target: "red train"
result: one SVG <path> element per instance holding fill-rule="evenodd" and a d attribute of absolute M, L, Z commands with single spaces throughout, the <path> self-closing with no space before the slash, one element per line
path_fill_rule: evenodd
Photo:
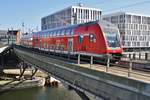
<path fill-rule="evenodd" d="M 21 45 L 24 45 L 30 47 L 37 48 L 45 50 L 49 50 L 57 52 L 69 53 L 76 54 L 80 52 L 80 53 L 93 54 L 109 54 L 107 53 L 114 55 L 121 55 L 123 50 L 121 44 L 120 40 L 120 36 L 118 28 L 112 24 L 108 22 L 101 20 L 99 21 L 95 21 L 86 23 L 63 27 L 55 29 L 46 30 L 33 33 L 29 35 L 23 36 L 21 40 Z"/>

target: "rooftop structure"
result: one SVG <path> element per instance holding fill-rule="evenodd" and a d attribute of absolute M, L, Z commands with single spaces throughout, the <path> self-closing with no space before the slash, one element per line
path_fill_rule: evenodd
<path fill-rule="evenodd" d="M 79 6 L 71 6 L 69 7 L 54 13 L 44 17 L 41 20 L 41 29 L 44 30 L 58 27 L 71 25 L 76 24 L 92 21 L 99 20 L 101 17 L 101 12 L 102 14 L 101 10 L 93 8 L 85 7 L 81 4 L 77 5 Z"/>

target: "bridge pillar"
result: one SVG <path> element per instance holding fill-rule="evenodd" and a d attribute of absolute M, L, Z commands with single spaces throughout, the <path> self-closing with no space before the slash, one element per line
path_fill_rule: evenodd
<path fill-rule="evenodd" d="M 50 81 L 51 77 L 49 76 L 45 78 L 45 86 L 50 86 Z"/>
<path fill-rule="evenodd" d="M 20 80 L 22 77 L 27 67 L 28 66 L 24 63 L 26 62 L 22 62 L 19 64 L 20 70 L 20 75 L 18 79 Z"/>
<path fill-rule="evenodd" d="M 36 68 L 32 70 L 31 80 L 32 80 L 34 75 L 35 75 L 38 70 L 37 68 Z"/>
<path fill-rule="evenodd" d="M 49 86 L 58 87 L 58 81 L 52 77 L 50 76 L 49 76 L 45 78 L 45 86 Z"/>

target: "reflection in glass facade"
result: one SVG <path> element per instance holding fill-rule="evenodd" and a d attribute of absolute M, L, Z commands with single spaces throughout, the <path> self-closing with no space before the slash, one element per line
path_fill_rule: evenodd
<path fill-rule="evenodd" d="M 105 15 L 104 14 L 103 19 L 108 21 L 116 25 L 117 26 L 118 26 L 121 36 L 122 41 L 124 48 L 132 48 L 145 47 L 143 48 L 148 47 L 150 47 L 150 16 L 147 16 L 136 14 L 121 12 L 117 12 L 119 13 L 108 14 L 110 15 Z"/>

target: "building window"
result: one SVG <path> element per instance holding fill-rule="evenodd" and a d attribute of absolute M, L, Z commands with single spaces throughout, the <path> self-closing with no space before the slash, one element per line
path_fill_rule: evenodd
<path fill-rule="evenodd" d="M 126 16 L 126 21 L 127 23 L 131 23 L 131 15 L 126 15 L 125 18 Z"/>
<path fill-rule="evenodd" d="M 84 36 L 80 34 L 78 37 L 78 41 L 79 43 L 83 43 Z"/>
<path fill-rule="evenodd" d="M 133 15 L 132 18 L 132 23 L 142 24 L 141 23 L 141 16 L 137 16 Z"/>
<path fill-rule="evenodd" d="M 96 43 L 94 42 L 96 42 L 96 38 L 94 34 L 90 34 L 89 37 L 90 42 Z"/>
<path fill-rule="evenodd" d="M 119 22 L 122 23 L 124 22 L 124 15 L 120 15 L 120 19 Z"/>

